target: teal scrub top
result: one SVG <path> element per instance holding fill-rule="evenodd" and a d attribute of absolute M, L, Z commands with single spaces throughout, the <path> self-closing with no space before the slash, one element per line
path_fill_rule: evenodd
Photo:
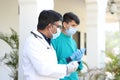
<path fill-rule="evenodd" d="M 77 46 L 75 40 L 70 36 L 68 36 L 61 32 L 60 36 L 58 38 L 54 39 L 51 40 L 53 46 L 56 52 L 57 57 L 59 65 L 60 64 L 67 64 L 66 58 L 70 57 L 77 49 Z M 68 76 L 64 77 L 64 79 L 59 79 L 62 80 L 79 80 L 77 71 L 72 73 Z M 82 62 L 81 62 L 78 69 L 81 70 L 83 67 Z"/>

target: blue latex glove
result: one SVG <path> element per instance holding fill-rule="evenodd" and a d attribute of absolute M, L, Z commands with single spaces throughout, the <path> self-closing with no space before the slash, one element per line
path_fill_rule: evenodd
<path fill-rule="evenodd" d="M 71 55 L 73 56 L 70 56 L 71 59 L 77 61 L 81 61 L 81 57 L 82 59 L 84 52 L 85 54 L 85 48 L 81 48 L 83 49 L 76 49 L 78 50 Z"/>

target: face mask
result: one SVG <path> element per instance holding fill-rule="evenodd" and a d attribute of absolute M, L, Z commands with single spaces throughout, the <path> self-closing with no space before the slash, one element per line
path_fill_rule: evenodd
<path fill-rule="evenodd" d="M 72 27 L 68 27 L 70 28 L 64 32 L 66 32 L 66 35 L 71 36 L 76 33 L 77 29 L 77 28 Z"/>
<path fill-rule="evenodd" d="M 52 32 L 52 37 L 53 35 L 52 39 L 56 39 L 58 36 L 59 38 L 59 36 L 61 32 L 60 28 L 57 28 L 57 33 L 53 34 Z"/>

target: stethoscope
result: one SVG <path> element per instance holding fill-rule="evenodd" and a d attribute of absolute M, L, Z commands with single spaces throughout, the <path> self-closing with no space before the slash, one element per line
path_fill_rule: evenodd
<path fill-rule="evenodd" d="M 32 33 L 36 39 L 37 38 L 44 39 L 42 37 L 31 31 L 31 35 Z M 50 49 L 50 47 L 49 47 L 44 43 L 46 45 L 47 49 Z"/>
<path fill-rule="evenodd" d="M 38 35 L 31 31 L 31 35 L 32 33 L 36 39 L 37 38 L 40 37 L 38 38 L 42 39 L 42 37 Z"/>

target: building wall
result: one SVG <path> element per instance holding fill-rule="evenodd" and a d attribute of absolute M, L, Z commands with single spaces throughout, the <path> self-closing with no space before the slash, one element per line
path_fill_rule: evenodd
<path fill-rule="evenodd" d="M 20 50 L 22 49 L 22 45 L 24 40 L 26 36 L 28 36 L 30 30 L 36 27 L 36 22 L 37 24 L 36 18 L 37 20 L 37 15 L 36 6 L 37 6 L 35 2 L 36 2 L 36 0 L 19 0 L 20 1 L 21 1 L 20 10 L 21 11 L 19 15 L 18 8 L 18 0 L 5 0 L 0 0 L 0 28 L 1 26 L 0 32 L 5 33 L 10 33 L 10 27 L 11 27 L 17 31 L 18 31 L 18 34 L 20 30 Z M 63 14 L 66 12 L 67 12 L 71 11 L 75 13 L 80 17 L 81 21 L 80 27 L 79 30 L 80 32 L 84 33 L 86 30 L 86 26 L 95 26 L 93 27 L 89 27 L 87 30 L 89 29 L 89 31 L 87 32 L 91 33 L 87 36 L 89 36 L 87 40 L 88 40 L 89 48 L 88 50 L 89 54 L 87 58 L 90 64 L 90 61 L 95 61 L 90 59 L 94 59 L 98 55 L 93 55 L 96 54 L 98 52 L 96 48 L 96 46 L 98 46 L 96 37 L 98 37 L 100 36 L 96 34 L 99 28 L 97 28 L 97 26 L 97 22 L 94 22 L 93 19 L 91 20 L 92 16 L 91 15 L 95 18 L 96 15 L 93 15 L 93 13 L 97 14 L 97 10 L 87 9 L 89 11 L 86 11 L 86 2 L 85 4 L 84 0 L 54 0 L 54 10 L 55 10 Z M 0 65 L 0 80 L 9 80 L 9 78 L 8 73 L 11 71 L 5 66 Z M 9 46 L 2 41 L 0 39 L 0 57 L 4 55 L 5 52 L 10 50 Z M 82 33 L 81 40 L 81 47 L 84 47 L 84 37 Z M 92 39 L 91 38 L 91 35 L 95 34 L 95 36 L 92 36 L 92 37 L 96 38 L 91 42 L 94 42 L 95 46 L 93 47 L 90 46 L 94 44 L 90 44 Z M 95 7 L 93 3 L 87 8 L 96 7 L 96 3 L 95 2 Z M 46 5 L 43 5 L 38 7 L 41 7 L 39 8 L 46 9 Z M 96 67 L 98 59 L 96 60 L 95 65 Z M 86 21 L 91 24 L 86 25 Z M 88 14 L 87 17 L 88 16 L 86 20 L 86 14 L 86 13 Z M 41 0 L 37 0 L 38 3 Z M 93 24 L 92 23 L 91 22 L 95 23 Z M 24 31 L 25 29 L 26 31 L 26 32 Z M 88 3 L 87 6 L 89 3 L 88 1 Z M 19 79 L 22 80 L 24 79 Z M 19 18 L 20 16 L 20 20 Z M 89 18 L 90 16 L 91 18 Z M 20 25 L 19 23 L 20 21 Z M 91 54 L 92 52 L 92 56 Z M 90 13 L 87 13 L 88 12 Z"/>
<path fill-rule="evenodd" d="M 9 0 L 11 1 L 7 0 L 0 0 L 0 29 L 1 27 L 0 32 L 3 32 L 8 33 L 8 30 L 10 32 L 9 28 L 11 27 L 15 29 L 17 32 L 18 30 L 18 26 L 19 28 L 18 23 L 18 1 L 16 0 Z"/>

